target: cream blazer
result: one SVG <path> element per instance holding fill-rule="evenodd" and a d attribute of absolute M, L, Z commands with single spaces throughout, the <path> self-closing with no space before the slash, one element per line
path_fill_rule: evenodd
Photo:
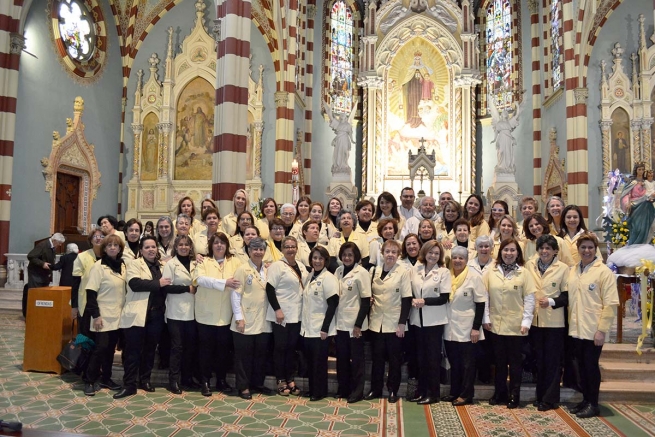
<path fill-rule="evenodd" d="M 479 268 L 481 267 L 475 258 L 473 259 L 469 259 L 467 265 L 469 268 L 474 270 L 482 276 L 484 272 L 494 266 L 495 263 L 492 258 L 483 268 Z"/>
<path fill-rule="evenodd" d="M 532 326 L 549 328 L 563 328 L 565 325 L 565 307 L 554 309 L 550 306 L 546 308 L 541 308 L 538 302 L 542 297 L 551 298 L 558 298 L 562 292 L 568 292 L 568 287 L 569 267 L 562 261 L 555 259 L 542 277 L 538 268 L 538 256 L 526 262 L 525 268 L 532 276 L 536 287 L 535 300 L 535 311 L 532 323 Z"/>
<path fill-rule="evenodd" d="M 249 256 L 248 256 L 243 238 L 241 235 L 235 235 L 229 237 L 230 247 L 230 251 L 242 264 L 249 262 Z"/>
<path fill-rule="evenodd" d="M 132 327 L 144 327 L 145 325 L 148 308 L 148 300 L 151 292 L 144 291 L 132 290 L 129 284 L 130 280 L 136 278 L 146 280 L 152 280 L 152 274 L 143 257 L 129 263 L 127 267 L 127 293 L 123 310 L 120 317 L 120 328 L 124 329 Z M 163 265 L 160 264 L 160 269 L 163 269 Z"/>
<path fill-rule="evenodd" d="M 493 239 L 494 243 L 492 255 L 492 259 L 497 259 L 500 247 L 501 242 L 500 238 L 500 234 L 498 233 L 499 234 L 495 234 Z M 525 257 L 525 246 L 524 242 L 519 240 L 519 245 L 524 255 L 524 260 L 528 261 L 526 260 L 529 259 Z M 518 237 L 516 237 L 517 239 L 518 241 Z"/>
<path fill-rule="evenodd" d="M 283 312 L 285 317 L 284 323 L 297 323 L 301 321 L 302 304 L 303 302 L 302 294 L 304 285 L 309 275 L 303 265 L 299 264 L 301 275 L 300 279 L 294 269 L 288 264 L 287 259 L 283 258 L 269 266 L 267 274 L 267 281 L 276 289 L 276 295 L 280 308 Z M 266 320 L 276 323 L 275 312 L 269 303 L 267 311 Z"/>
<path fill-rule="evenodd" d="M 97 301 L 101 317 L 103 321 L 103 325 L 99 332 L 113 331 L 119 329 L 119 320 L 121 316 L 121 312 L 125 303 L 126 271 L 125 265 L 122 265 L 121 274 L 116 273 L 108 267 L 101 264 L 101 260 L 97 260 L 93 265 L 88 275 L 85 291 L 87 289 L 97 291 Z M 94 319 L 92 317 L 90 323 L 90 328 L 92 332 L 96 332 L 93 326 Z"/>
<path fill-rule="evenodd" d="M 189 237 L 193 239 L 193 236 L 198 233 L 206 229 L 206 225 L 200 220 L 193 217 L 191 225 L 189 229 Z M 173 229 L 177 236 L 176 227 L 177 219 L 175 218 L 173 221 Z"/>
<path fill-rule="evenodd" d="M 276 247 L 273 240 L 269 237 L 267 241 L 267 248 L 264 255 L 263 262 L 269 265 L 274 262 L 279 261 L 283 259 L 283 255 L 281 251 Z"/>
<path fill-rule="evenodd" d="M 448 318 L 449 322 L 444 329 L 444 340 L 448 341 L 463 342 L 471 342 L 470 334 L 473 328 L 473 323 L 475 316 L 475 304 L 483 302 L 488 306 L 488 294 L 483 282 L 481 274 L 469 267 L 468 273 L 462 284 L 454 293 L 447 305 Z M 480 336 L 479 340 L 484 340 L 484 329 L 479 329 Z"/>
<path fill-rule="evenodd" d="M 198 287 L 195 296 L 195 318 L 198 323 L 213 326 L 225 326 L 230 325 L 232 317 L 232 312 L 230 294 L 232 289 L 228 287 L 222 281 L 222 289 L 221 284 L 217 284 L 217 288 L 210 288 L 198 285 L 198 278 L 205 277 L 211 279 L 227 280 L 233 277 L 238 267 L 243 264 L 233 256 L 225 259 L 222 266 L 213 258 L 207 256 L 203 262 L 197 265 L 192 275 L 193 279 L 193 284 Z"/>
<path fill-rule="evenodd" d="M 315 338 L 319 337 L 326 312 L 328 308 L 327 299 L 335 295 L 339 295 L 339 282 L 334 275 L 324 268 L 315 280 L 312 280 L 313 273 L 308 274 L 305 280 L 305 285 L 302 293 L 303 303 L 300 334 L 304 337 L 309 338 Z M 333 317 L 327 333 L 329 337 L 336 335 L 336 317 Z"/>
<path fill-rule="evenodd" d="M 359 234 L 353 231 L 350 235 L 348 242 L 352 242 L 356 244 L 359 249 L 361 254 L 361 258 L 365 258 L 369 256 L 369 248 L 365 238 L 363 234 Z M 338 258 L 339 251 L 341 247 L 346 241 L 342 233 L 340 237 L 334 237 L 330 239 L 328 246 L 328 251 L 331 257 L 336 257 L 339 265 L 341 265 L 341 262 Z"/>
<path fill-rule="evenodd" d="M 255 221 L 255 226 L 259 229 L 260 233 L 260 237 L 265 240 L 269 238 L 270 233 L 269 224 L 267 218 L 261 218 L 263 219 L 256 218 Z"/>
<path fill-rule="evenodd" d="M 245 326 L 244 335 L 254 335 L 271 332 L 271 323 L 265 319 L 268 306 L 266 294 L 266 281 L 262 279 L 260 273 L 252 262 L 248 261 L 237 268 L 234 274 L 234 278 L 240 282 L 241 286 L 233 291 L 241 295 L 241 309 Z M 236 319 L 233 317 L 230 329 L 234 332 L 238 332 L 236 328 Z M 264 270 L 266 273 L 266 266 Z"/>
<path fill-rule="evenodd" d="M 230 212 L 229 214 L 222 218 L 221 224 L 223 229 L 223 231 L 226 235 L 230 236 L 234 234 L 237 228 L 237 216 L 234 212 Z"/>
<path fill-rule="evenodd" d="M 470 233 L 469 237 L 470 245 L 472 244 L 475 248 L 475 240 L 479 237 L 485 235 L 490 235 L 490 229 L 489 225 L 487 221 L 483 219 L 479 225 L 470 227 Z"/>
<path fill-rule="evenodd" d="M 166 308 L 165 315 L 166 319 L 185 321 L 192 321 L 195 317 L 194 309 L 195 295 L 190 293 L 183 293 L 179 294 L 167 294 L 166 299 Z M 171 279 L 171 285 L 192 286 L 192 275 L 197 263 L 192 261 L 190 266 L 191 272 L 187 271 L 186 267 L 182 264 L 176 256 L 165 264 L 162 277 Z"/>
<path fill-rule="evenodd" d="M 88 249 L 78 255 L 74 262 L 72 275 L 77 276 L 81 278 L 80 285 L 78 291 L 78 310 L 81 316 L 83 315 L 87 300 L 86 287 L 89 277 L 89 273 L 96 262 L 96 256 L 93 249 Z"/>
<path fill-rule="evenodd" d="M 369 242 L 369 263 L 376 266 L 380 267 L 383 265 L 384 261 L 382 254 L 381 248 L 383 243 L 382 237 L 377 237 Z"/>
<path fill-rule="evenodd" d="M 375 239 L 380 238 L 377 231 L 378 222 L 372 220 L 367 231 L 366 231 L 358 224 L 354 231 L 359 234 L 363 237 L 367 244 L 369 244 Z M 399 231 L 402 229 L 399 225 Z"/>
<path fill-rule="evenodd" d="M 569 268 L 580 263 L 580 258 L 577 246 L 577 241 L 579 237 L 585 231 L 581 230 L 572 238 L 567 234 L 562 238 L 564 245 L 567 246 L 570 256 L 570 261 Z M 596 257 L 601 260 L 603 259 L 602 255 L 599 248 L 597 248 Z"/>
<path fill-rule="evenodd" d="M 345 276 L 343 274 L 344 270 L 344 266 L 339 266 L 335 272 L 335 276 L 340 284 L 340 297 L 339 304 L 336 315 L 336 329 L 342 331 L 347 331 L 352 338 L 352 333 L 361 305 L 361 298 L 371 298 L 371 279 L 369 273 L 362 266 L 358 264 Z M 362 332 L 368 329 L 368 317 L 365 317 L 361 328 Z"/>
<path fill-rule="evenodd" d="M 446 293 L 450 293 L 452 286 L 452 278 L 449 270 L 444 267 L 434 266 L 431 270 L 426 272 L 426 266 L 422 264 L 413 267 L 411 271 L 411 285 L 413 297 L 418 299 L 439 297 L 442 291 Z M 443 325 L 448 323 L 448 317 L 446 304 L 438 306 L 425 306 L 420 310 L 412 306 L 409 319 L 411 325 L 419 327 L 425 327 Z M 423 326 L 421 324 L 421 319 L 418 311 L 422 311 Z"/>
<path fill-rule="evenodd" d="M 296 261 L 304 265 L 304 266 L 311 267 L 310 262 L 309 255 L 311 251 L 307 242 L 303 239 L 298 239 L 298 249 L 296 255 Z M 325 246 L 317 242 L 316 246 L 326 247 Z"/>
<path fill-rule="evenodd" d="M 166 250 L 164 248 L 161 244 L 157 243 L 157 245 L 158 251 L 162 260 L 166 258 L 172 257 L 173 248 L 174 242 L 174 238 L 172 238 Z"/>
<path fill-rule="evenodd" d="M 126 241 L 125 246 L 123 252 L 122 258 L 125 262 L 126 264 L 136 259 L 136 255 L 138 255 L 134 253 Z"/>
<path fill-rule="evenodd" d="M 559 251 L 556 259 L 569 266 L 573 265 L 573 260 L 571 255 L 569 246 L 564 243 L 563 239 L 557 236 L 554 236 L 557 242 L 559 247 Z M 523 254 L 526 261 L 533 259 L 537 259 L 538 255 L 536 247 L 536 240 L 532 240 L 526 239 L 523 244 L 523 248 L 524 250 Z"/>
<path fill-rule="evenodd" d="M 523 319 L 524 297 L 535 293 L 535 285 L 532 276 L 524 267 L 520 267 L 506 278 L 498 267 L 495 265 L 483 273 L 483 282 L 489 294 L 489 314 L 493 332 L 500 335 L 521 336 L 521 324 Z"/>
<path fill-rule="evenodd" d="M 619 304 L 619 299 L 615 276 L 608 267 L 604 265 L 601 258 L 597 258 L 591 265 L 586 267 L 582 273 L 579 264 L 571 268 L 569 274 L 569 304 L 568 308 L 569 324 L 569 335 L 577 339 L 593 340 L 596 331 L 609 332 Z"/>
<path fill-rule="evenodd" d="M 369 330 L 378 333 L 395 333 L 399 323 L 401 308 L 401 299 L 407 297 L 412 297 L 411 276 L 410 270 L 401 265 L 396 263 L 382 281 L 381 276 L 383 269 L 380 267 L 374 267 L 371 272 L 373 276 L 372 287 L 373 306 L 370 312 L 369 321 Z"/>

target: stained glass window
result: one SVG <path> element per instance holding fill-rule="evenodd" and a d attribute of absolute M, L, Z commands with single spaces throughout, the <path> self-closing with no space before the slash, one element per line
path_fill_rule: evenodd
<path fill-rule="evenodd" d="M 67 53 L 73 59 L 79 61 L 85 61 L 92 57 L 95 46 L 95 38 L 96 38 L 94 21 L 86 6 L 83 2 L 76 0 L 60 0 L 58 8 L 58 13 L 59 31 Z"/>
<path fill-rule="evenodd" d="M 561 51 L 560 37 L 561 35 L 561 23 L 560 16 L 561 0 L 551 0 L 551 12 L 550 16 L 551 30 L 551 47 L 552 83 L 553 92 L 560 88 L 562 81 L 562 75 L 560 59 Z"/>
<path fill-rule="evenodd" d="M 353 91 L 353 41 L 354 37 L 353 28 L 353 19 L 351 10 L 347 5 L 344 0 L 336 0 L 332 6 L 330 18 L 330 36 L 331 40 L 330 49 L 330 89 L 329 93 L 332 99 L 332 112 L 350 113 L 352 107 Z"/>
<path fill-rule="evenodd" d="M 487 9 L 486 36 L 487 62 L 486 71 L 488 102 L 493 101 L 499 110 L 510 109 L 513 98 L 512 85 L 512 73 L 513 59 L 512 50 L 513 46 L 512 39 L 512 17 L 510 0 L 491 0 Z"/>

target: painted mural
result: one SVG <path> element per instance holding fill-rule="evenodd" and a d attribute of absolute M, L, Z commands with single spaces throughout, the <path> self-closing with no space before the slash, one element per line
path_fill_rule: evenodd
<path fill-rule="evenodd" d="M 447 176 L 450 170 L 448 162 L 452 162 L 449 140 L 449 78 L 447 69 L 443 58 L 432 46 L 422 39 L 418 38 L 404 46 L 395 57 L 388 74 L 389 91 L 387 128 L 388 132 L 388 143 L 387 176 L 402 176 L 407 174 L 408 151 L 418 149 L 421 139 L 425 140 L 425 146 L 428 153 L 435 149 L 437 162 L 434 175 Z"/>
<path fill-rule="evenodd" d="M 158 137 L 159 137 L 157 128 L 158 120 L 157 114 L 149 113 L 145 118 L 143 124 L 144 126 L 142 134 L 142 145 L 141 149 L 142 153 L 141 160 L 141 180 L 156 180 L 159 166 L 158 163 Z"/>
<path fill-rule="evenodd" d="M 214 111 L 214 87 L 205 79 L 198 77 L 189 82 L 180 95 L 177 105 L 176 133 L 175 146 L 175 180 L 212 180 L 212 159 Z"/>
<path fill-rule="evenodd" d="M 612 114 L 611 139 L 611 147 L 610 151 L 611 157 L 611 169 L 618 169 L 623 173 L 632 173 L 632 164 L 630 144 L 630 128 L 629 117 L 626 111 L 621 108 L 617 108 Z"/>

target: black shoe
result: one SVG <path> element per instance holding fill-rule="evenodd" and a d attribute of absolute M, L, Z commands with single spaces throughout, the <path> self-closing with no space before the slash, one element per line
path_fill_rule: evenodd
<path fill-rule="evenodd" d="M 559 408 L 555 404 L 547 402 L 542 402 L 538 405 L 537 409 L 538 411 L 543 412 Z"/>
<path fill-rule="evenodd" d="M 437 397 L 426 396 L 417 402 L 417 405 L 426 405 L 438 403 L 440 402 L 440 399 Z"/>
<path fill-rule="evenodd" d="M 200 388 L 200 384 L 196 383 L 193 379 L 189 380 L 182 381 L 181 386 L 183 388 L 189 390 L 199 389 Z"/>
<path fill-rule="evenodd" d="M 441 401 L 448 402 L 452 402 L 456 400 L 458 398 L 455 396 L 451 395 L 447 395 L 442 397 L 441 396 Z"/>
<path fill-rule="evenodd" d="M 168 391 L 172 393 L 177 395 L 182 394 L 182 390 L 180 388 L 179 384 L 176 382 L 170 382 L 167 388 Z"/>
<path fill-rule="evenodd" d="M 452 405 L 455 406 L 462 406 L 466 405 L 473 404 L 473 400 L 471 399 L 459 399 L 459 398 L 453 401 L 452 400 Z"/>
<path fill-rule="evenodd" d="M 396 403 L 398 400 L 398 396 L 396 392 L 391 392 L 389 393 L 388 402 L 391 403 Z"/>
<path fill-rule="evenodd" d="M 381 397 L 381 393 L 377 392 L 371 391 L 363 398 L 366 400 L 371 400 L 376 399 Z"/>
<path fill-rule="evenodd" d="M 243 391 L 239 393 L 239 397 L 242 399 L 246 400 L 250 400 L 252 399 L 252 395 L 251 394 L 249 391 Z"/>
<path fill-rule="evenodd" d="M 598 416 L 600 414 L 600 410 L 598 406 L 594 406 L 590 404 L 588 404 L 585 408 L 576 413 L 577 418 L 589 418 Z"/>
<path fill-rule="evenodd" d="M 491 397 L 488 402 L 492 406 L 504 404 L 508 403 L 506 398 L 496 397 L 495 395 Z"/>
<path fill-rule="evenodd" d="M 532 406 L 536 408 L 538 408 L 541 403 L 541 401 L 540 400 L 536 400 L 532 402 Z"/>
<path fill-rule="evenodd" d="M 143 382 L 137 387 L 147 392 L 155 392 L 155 389 L 150 382 Z"/>
<path fill-rule="evenodd" d="M 120 391 L 113 395 L 114 400 L 115 399 L 119 399 L 134 395 L 137 394 L 136 389 L 132 389 L 122 388 Z"/>
<path fill-rule="evenodd" d="M 96 384 L 92 383 L 85 383 L 84 390 L 84 394 L 87 396 L 94 396 L 96 392 Z"/>
<path fill-rule="evenodd" d="M 363 395 L 356 395 L 348 397 L 347 402 L 350 404 L 356 403 L 364 399 Z"/>
<path fill-rule="evenodd" d="M 406 399 L 410 402 L 418 402 L 425 397 L 422 393 L 421 395 L 418 391 L 410 398 L 408 398 Z"/>
<path fill-rule="evenodd" d="M 518 397 L 510 396 L 510 398 L 508 402 L 507 403 L 507 408 L 510 409 L 515 409 L 519 407 L 519 401 Z"/>
<path fill-rule="evenodd" d="M 587 401 L 583 400 L 583 401 L 568 409 L 570 414 L 576 414 L 586 408 L 589 404 Z"/>
<path fill-rule="evenodd" d="M 274 391 L 264 386 L 258 386 L 260 387 L 255 387 L 251 388 L 251 392 L 259 393 L 263 395 L 270 396 L 274 394 L 275 394 Z"/>
<path fill-rule="evenodd" d="M 109 389 L 110 390 L 114 390 L 116 391 L 121 389 L 122 387 L 121 385 L 117 383 L 110 379 L 107 380 L 101 381 L 100 380 L 99 385 L 100 387 Z"/>
<path fill-rule="evenodd" d="M 207 396 L 207 397 L 212 395 L 212 392 L 210 388 L 209 383 L 202 383 L 201 386 L 201 393 L 203 396 Z"/>
<path fill-rule="evenodd" d="M 345 395 L 338 392 L 332 397 L 335 399 L 344 399 L 348 397 L 347 393 L 346 395 Z"/>
<path fill-rule="evenodd" d="M 310 399 L 310 401 L 315 402 L 315 401 L 319 401 L 325 398 L 323 397 L 325 396 L 311 396 Z"/>
<path fill-rule="evenodd" d="M 228 394 L 232 392 L 232 387 L 224 380 L 218 380 L 216 384 L 216 390 L 221 392 L 225 394 Z"/>

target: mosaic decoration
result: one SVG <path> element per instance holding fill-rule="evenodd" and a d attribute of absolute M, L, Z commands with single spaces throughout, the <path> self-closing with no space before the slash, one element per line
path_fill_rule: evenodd
<path fill-rule="evenodd" d="M 510 0 L 494 0 L 489 3 L 487 10 L 486 46 L 487 52 L 486 56 L 487 62 L 486 69 L 488 102 L 492 99 L 499 111 L 510 109 L 513 100 L 512 83 L 513 50 L 512 31 L 512 14 Z"/>
<path fill-rule="evenodd" d="M 561 41 L 562 32 L 561 23 L 561 0 L 551 0 L 551 11 L 550 15 L 551 33 L 551 53 L 552 57 L 551 61 L 552 65 L 552 86 L 553 92 L 558 90 L 561 86 L 563 81 L 562 66 L 560 61 L 562 48 Z"/>
<path fill-rule="evenodd" d="M 331 74 L 330 91 L 330 95 L 332 99 L 332 111 L 335 112 L 350 114 L 353 100 L 353 41 L 354 37 L 352 12 L 344 0 L 338 0 L 334 2 L 331 12 L 330 19 L 331 32 L 330 33 L 331 42 L 330 47 L 330 68 Z"/>
<path fill-rule="evenodd" d="M 80 61 L 88 60 L 92 55 L 95 48 L 95 24 L 85 4 L 75 0 L 62 0 L 58 6 L 58 16 L 60 37 L 64 44 L 69 56 L 75 60 Z"/>

